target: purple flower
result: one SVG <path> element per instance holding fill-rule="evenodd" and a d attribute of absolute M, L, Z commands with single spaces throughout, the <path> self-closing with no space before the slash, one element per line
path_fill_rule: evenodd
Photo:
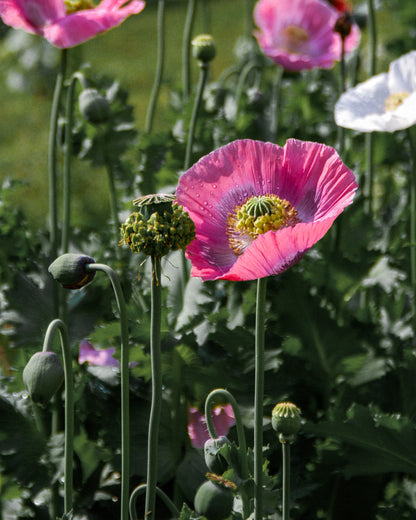
<path fill-rule="evenodd" d="M 115 352 L 115 348 L 110 348 L 106 349 L 98 350 L 87 340 L 83 340 L 80 345 L 80 348 L 78 361 L 80 365 L 86 362 L 90 365 L 98 366 L 102 366 L 119 367 L 119 361 L 112 357 Z"/>
<path fill-rule="evenodd" d="M 206 416 L 194 407 L 189 407 L 188 414 L 188 434 L 191 440 L 192 446 L 195 448 L 203 448 L 206 441 L 210 438 L 206 423 Z M 223 436 L 227 435 L 229 428 L 235 424 L 234 415 L 231 404 L 215 406 L 212 410 L 213 418 L 213 422 L 218 435 Z"/>

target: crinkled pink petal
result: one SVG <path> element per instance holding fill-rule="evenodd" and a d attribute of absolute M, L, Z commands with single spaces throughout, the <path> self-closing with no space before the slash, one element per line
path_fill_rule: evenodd
<path fill-rule="evenodd" d="M 110 348 L 106 349 L 98 350 L 89 342 L 85 340 L 83 340 L 80 345 L 79 357 L 78 358 L 78 363 L 81 364 L 88 362 L 89 365 L 98 366 L 112 366 L 116 367 L 119 366 L 119 361 L 112 357 L 115 352 L 115 348 Z"/>
<path fill-rule="evenodd" d="M 178 201 L 190 215 L 196 226 L 196 239 L 188 246 L 186 254 L 192 263 L 192 276 L 198 276 L 205 280 L 223 279 L 236 280 L 250 280 L 281 273 L 300 259 L 305 252 L 324 236 L 337 216 L 352 202 L 357 186 L 353 173 L 344 165 L 334 149 L 322 144 L 289 139 L 284 147 L 252 140 L 237 140 L 203 157 L 181 177 L 177 190 Z M 238 257 L 230 246 L 227 233 L 227 219 L 234 211 L 251 197 L 273 194 L 287 200 L 297 209 L 299 221 L 297 225 L 259 235 Z"/>
<path fill-rule="evenodd" d="M 339 15 L 337 10 L 322 0 L 260 0 L 256 5 L 254 11 L 254 18 L 258 29 L 254 33 L 263 52 L 274 61 L 288 70 L 297 71 L 315 68 L 330 68 L 341 56 L 341 38 L 334 30 L 335 23 Z M 309 37 L 296 51 L 288 49 L 285 31 L 290 26 L 298 27 L 304 30 Z M 345 52 L 348 53 L 357 47 L 360 39 L 360 32 L 357 25 L 353 24 L 351 34 L 345 39 Z"/>
<path fill-rule="evenodd" d="M 69 48 L 80 44 L 95 36 L 119 25 L 129 16 L 140 12 L 144 8 L 145 4 L 142 0 L 134 0 L 124 7 L 120 7 L 121 2 L 112 2 L 109 9 L 103 9 L 100 4 L 96 9 L 79 11 L 69 15 L 52 24 L 44 29 L 44 36 L 55 46 L 61 48 Z M 111 2 L 106 2 L 107 6 Z"/>
<path fill-rule="evenodd" d="M 36 33 L 44 37 L 58 48 L 69 48 L 80 44 L 91 38 L 120 24 L 128 17 L 143 10 L 145 2 L 141 0 L 133 0 L 127 4 L 125 0 L 104 0 L 96 8 L 83 10 L 67 15 L 64 0 L 0 0 L 0 16 L 6 24 L 18 29 L 22 29 L 31 33 Z"/>

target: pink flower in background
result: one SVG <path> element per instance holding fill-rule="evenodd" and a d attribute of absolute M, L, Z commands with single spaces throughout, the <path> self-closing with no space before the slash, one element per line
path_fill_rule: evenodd
<path fill-rule="evenodd" d="M 205 280 L 226 279 L 235 281 L 256 279 L 281 273 L 301 259 L 304 253 L 323 237 L 339 214 L 352 202 L 357 186 L 353 173 L 345 166 L 334 149 L 326 145 L 290 139 L 283 148 L 275 144 L 249 140 L 237 140 L 203 157 L 180 178 L 177 190 L 178 203 L 188 212 L 196 227 L 196 237 L 185 253 L 192 263 L 191 275 Z"/>
<path fill-rule="evenodd" d="M 260 0 L 256 5 L 254 11 L 254 19 L 259 30 L 254 33 L 263 52 L 270 58 L 285 69 L 291 71 L 298 71 L 316 68 L 331 68 L 336 60 L 340 60 L 342 45 L 340 35 L 333 31 L 340 12 L 323 0 Z M 357 25 L 353 23 L 350 35 L 345 38 L 345 52 L 348 53 L 357 47 L 360 39 L 360 32 Z"/>
<path fill-rule="evenodd" d="M 192 446 L 195 448 L 203 448 L 206 441 L 210 438 L 207 427 L 205 415 L 197 409 L 191 406 L 188 411 L 188 434 L 191 440 Z M 231 404 L 215 406 L 212 410 L 214 426 L 219 436 L 227 435 L 229 428 L 235 424 L 234 415 Z"/>
<path fill-rule="evenodd" d="M 80 44 L 87 40 L 120 24 L 129 16 L 140 12 L 145 7 L 145 2 L 141 0 L 133 0 L 128 3 L 124 0 L 103 0 L 97 7 L 89 0 L 35 0 L 0 0 L 0 16 L 5 24 L 17 29 L 22 29 L 27 32 L 42 36 L 55 46 L 61 48 L 69 48 Z"/>
<path fill-rule="evenodd" d="M 91 365 L 96 366 L 102 366 L 119 367 L 119 361 L 112 357 L 115 352 L 115 348 L 110 348 L 106 349 L 98 350 L 89 342 L 87 340 L 83 340 L 80 345 L 79 357 L 78 359 L 79 365 L 87 362 Z"/>

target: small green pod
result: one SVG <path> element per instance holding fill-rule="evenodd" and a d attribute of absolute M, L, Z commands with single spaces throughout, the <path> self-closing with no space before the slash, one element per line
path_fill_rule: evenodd
<path fill-rule="evenodd" d="M 80 93 L 79 100 L 79 108 L 82 115 L 88 122 L 94 125 L 98 125 L 104 123 L 110 119 L 110 106 L 108 100 L 95 89 L 91 88 L 87 88 Z"/>
<path fill-rule="evenodd" d="M 209 520 L 223 520 L 228 517 L 231 513 L 233 505 L 233 493 L 229 488 L 215 483 L 210 480 L 203 483 L 198 489 L 195 496 L 194 503 L 195 509 L 197 513 L 204 516 Z"/>
<path fill-rule="evenodd" d="M 53 352 L 46 351 L 37 352 L 30 358 L 23 371 L 23 380 L 29 394 L 34 402 L 43 404 L 47 403 L 61 386 L 64 379 L 64 373 L 61 361 L 58 355 Z"/>

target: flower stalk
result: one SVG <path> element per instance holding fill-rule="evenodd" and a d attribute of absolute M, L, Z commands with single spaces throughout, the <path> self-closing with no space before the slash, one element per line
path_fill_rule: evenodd
<path fill-rule="evenodd" d="M 153 126 L 155 112 L 160 90 L 164 70 L 165 54 L 165 9 L 165 0 L 158 0 L 157 34 L 158 41 L 156 73 L 146 118 L 146 124 L 145 129 L 146 133 L 151 133 Z"/>
<path fill-rule="evenodd" d="M 162 402 L 162 377 L 161 356 L 160 339 L 161 317 L 161 298 L 162 290 L 160 282 L 161 272 L 161 258 L 156 256 L 152 256 L 152 274 L 151 297 L 151 323 L 150 342 L 152 377 L 152 398 L 148 432 L 147 485 L 146 489 L 145 510 L 145 517 L 149 520 L 155 520 L 155 504 L 157 481 L 158 447 L 159 427 Z"/>
<path fill-rule="evenodd" d="M 191 88 L 190 61 L 191 38 L 195 14 L 196 0 L 188 0 L 188 5 L 185 24 L 184 32 L 182 53 L 183 81 L 183 100 L 185 104 L 190 94 Z"/>
<path fill-rule="evenodd" d="M 267 278 L 259 278 L 257 282 L 256 311 L 255 340 L 255 381 L 254 440 L 254 516 L 255 520 L 263 520 L 263 414 L 264 382 L 264 359 L 265 315 L 266 296 Z"/>
<path fill-rule="evenodd" d="M 110 281 L 114 292 L 119 313 L 121 333 L 121 360 L 120 364 L 121 376 L 121 472 L 121 520 L 128 520 L 130 462 L 130 441 L 129 392 L 129 356 L 128 333 L 127 314 L 124 296 L 119 279 L 115 271 L 105 264 L 93 263 L 87 263 L 85 267 L 86 272 L 93 273 L 99 271 L 104 272 Z"/>
<path fill-rule="evenodd" d="M 63 359 L 64 376 L 65 384 L 65 430 L 64 435 L 65 439 L 64 458 L 64 512 L 69 513 L 73 506 L 73 450 L 74 428 L 74 411 L 73 388 L 72 361 L 69 343 L 67 328 L 63 321 L 59 319 L 55 319 L 49 325 L 46 332 L 43 345 L 42 352 L 50 351 L 52 347 L 52 342 L 57 329 L 59 333 Z"/>

